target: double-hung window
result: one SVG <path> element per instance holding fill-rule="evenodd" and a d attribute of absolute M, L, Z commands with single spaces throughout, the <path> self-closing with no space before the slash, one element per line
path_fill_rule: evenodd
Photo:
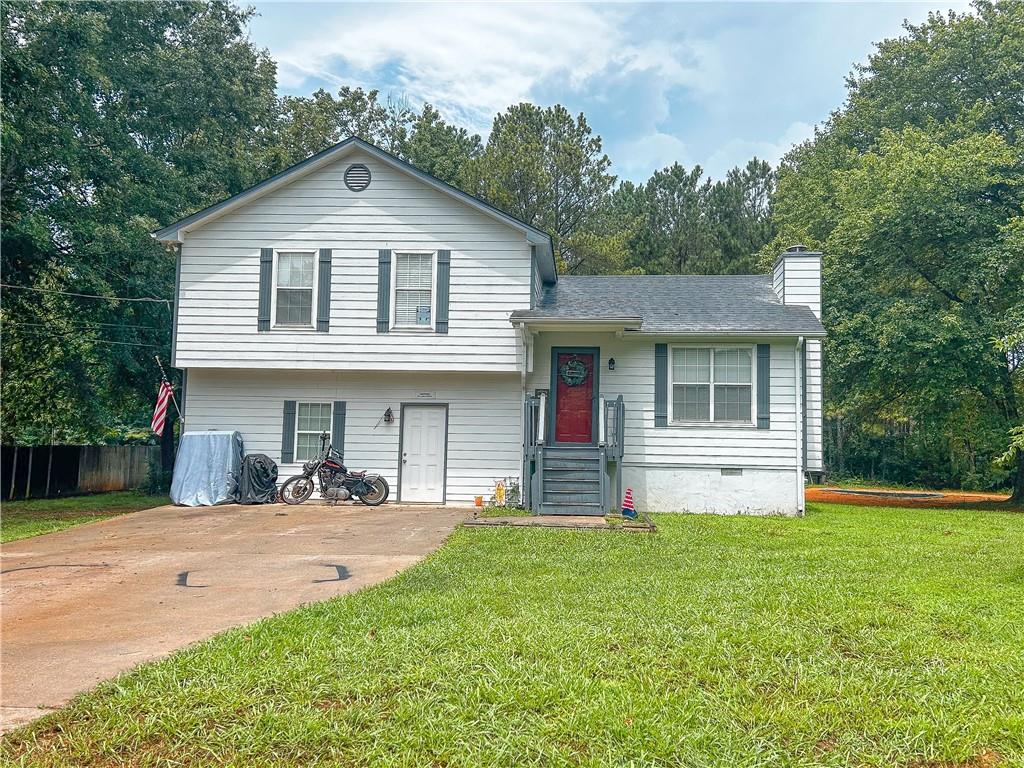
<path fill-rule="evenodd" d="M 275 294 L 275 326 L 288 326 L 312 327 L 313 323 L 314 290 L 316 261 L 314 252 L 279 251 L 277 255 Z"/>
<path fill-rule="evenodd" d="M 753 357 L 752 347 L 681 347 L 672 348 L 672 421 L 682 423 L 705 422 L 752 423 Z"/>
<path fill-rule="evenodd" d="M 433 324 L 434 253 L 397 253 L 395 257 L 394 326 L 398 328 L 431 328 Z"/>
<path fill-rule="evenodd" d="M 297 406 L 296 419 L 295 461 L 303 462 L 318 455 L 320 448 L 320 435 L 325 432 L 330 434 L 332 426 L 332 407 L 331 403 L 299 402 Z"/>

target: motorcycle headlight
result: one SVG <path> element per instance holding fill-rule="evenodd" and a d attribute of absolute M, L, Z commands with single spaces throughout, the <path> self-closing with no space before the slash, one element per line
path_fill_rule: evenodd
<path fill-rule="evenodd" d="M 308 460 L 310 461 L 305 462 L 303 466 L 303 471 L 308 472 L 312 471 L 316 465 L 316 461 L 312 460 Z"/>

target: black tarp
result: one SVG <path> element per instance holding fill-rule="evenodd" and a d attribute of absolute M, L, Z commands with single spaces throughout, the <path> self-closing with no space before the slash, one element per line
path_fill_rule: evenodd
<path fill-rule="evenodd" d="M 277 488 L 278 468 L 275 462 L 266 455 L 258 454 L 249 454 L 244 457 L 241 470 L 241 478 L 239 488 L 239 504 L 256 504 L 273 503 L 277 501 L 278 492 Z"/>

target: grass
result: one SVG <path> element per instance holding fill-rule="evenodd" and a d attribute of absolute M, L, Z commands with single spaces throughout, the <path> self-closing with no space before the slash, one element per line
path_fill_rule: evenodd
<path fill-rule="evenodd" d="M 82 524 L 110 518 L 117 515 L 170 503 L 168 497 L 147 495 L 134 491 L 125 491 L 92 495 L 21 501 L 5 502 L 0 510 L 0 542 L 7 542 L 56 531 Z"/>
<path fill-rule="evenodd" d="M 814 505 L 804 519 L 656 515 L 659 534 L 639 536 L 613 532 L 499 528 L 460 529 L 434 557 L 378 587 L 236 629 L 101 686 L 59 712 L 5 738 L 0 762 L 38 766 L 180 765 L 281 766 L 902 766 L 912 768 L 1021 766 L 1024 754 L 1024 516 L 1012 513 Z"/>

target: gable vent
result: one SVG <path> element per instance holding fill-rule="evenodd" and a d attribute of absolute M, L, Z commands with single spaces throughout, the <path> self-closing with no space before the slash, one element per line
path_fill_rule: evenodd
<path fill-rule="evenodd" d="M 344 182 L 347 188 L 354 192 L 360 192 L 366 189 L 370 185 L 371 177 L 370 171 L 366 165 L 357 163 L 349 166 L 344 173 Z"/>

